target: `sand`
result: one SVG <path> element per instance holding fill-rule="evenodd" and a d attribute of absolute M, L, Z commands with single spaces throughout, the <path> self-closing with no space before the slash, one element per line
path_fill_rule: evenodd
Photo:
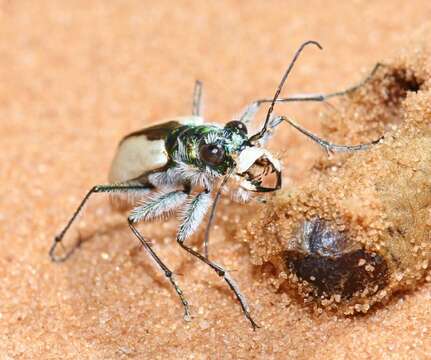
<path fill-rule="evenodd" d="M 330 309 L 341 314 L 367 313 L 375 304 L 385 304 L 398 292 L 417 289 L 424 281 L 431 281 L 429 265 L 431 258 L 430 226 L 431 192 L 430 172 L 431 154 L 428 150 L 431 145 L 430 126 L 431 112 L 429 31 L 423 33 L 399 55 L 380 64 L 364 84 L 341 99 L 336 111 L 330 110 L 323 113 L 322 121 L 325 137 L 331 137 L 336 144 L 359 144 L 378 139 L 365 150 L 348 153 L 336 154 L 337 147 L 333 147 L 333 154 L 323 154 L 308 172 L 307 181 L 295 187 L 281 189 L 256 211 L 257 214 L 243 232 L 243 239 L 250 245 L 251 260 L 255 265 L 274 266 L 272 278 L 274 284 L 285 291 L 293 288 L 293 295 L 302 295 L 303 301 L 320 312 Z"/>
<path fill-rule="evenodd" d="M 194 320 L 185 324 L 177 297 L 137 244 L 126 224 L 125 217 L 112 211 L 105 196 L 96 196 L 67 241 L 72 243 L 80 233 L 85 243 L 65 264 L 52 264 L 47 253 L 52 241 L 90 186 L 105 182 L 117 142 L 125 134 L 165 118 L 190 113 L 193 83 L 197 77 L 204 82 L 206 118 L 218 122 L 227 122 L 251 100 L 272 94 L 294 50 L 303 40 L 314 39 L 322 43 L 325 50 L 307 49 L 289 80 L 285 93 L 334 91 L 358 81 L 375 63 L 396 55 L 429 20 L 431 8 L 429 1 L 338 2 L 222 1 L 215 2 L 167 1 L 90 2 L 76 1 L 1 2 L 0 88 L 0 277 L 0 354 L 3 359 L 155 359 L 160 358 L 213 359 L 217 358 L 300 359 L 422 359 L 431 358 L 431 285 L 425 284 L 410 292 L 397 295 L 387 304 L 363 316 L 347 318 L 325 313 L 318 316 L 291 297 L 274 291 L 263 268 L 252 266 L 247 245 L 225 235 L 222 213 L 213 232 L 211 256 L 229 268 L 250 302 L 253 316 L 262 327 L 254 333 L 228 289 L 215 274 L 183 253 L 174 241 L 176 221 L 140 226 L 165 261 L 173 267 L 191 304 Z M 296 186 L 306 181 L 308 169 L 321 154 L 318 148 L 287 127 L 282 127 L 269 147 L 284 160 L 285 187 Z M 321 104 L 280 107 L 279 112 L 287 111 L 306 127 L 319 133 Z M 245 226 L 251 211 L 224 202 L 224 214 L 238 217 L 238 228 Z"/>

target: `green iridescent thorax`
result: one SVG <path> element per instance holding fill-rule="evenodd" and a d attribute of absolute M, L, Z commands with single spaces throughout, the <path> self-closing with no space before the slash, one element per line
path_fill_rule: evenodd
<path fill-rule="evenodd" d="M 204 170 L 209 167 L 221 174 L 225 174 L 228 168 L 234 167 L 234 160 L 238 154 L 242 151 L 248 142 L 247 135 L 236 130 L 223 128 L 216 125 L 186 125 L 172 131 L 166 140 L 166 150 L 171 161 L 181 156 L 181 161 Z M 210 166 L 199 158 L 199 149 L 202 144 L 216 144 L 222 146 L 225 152 L 225 159 L 219 166 Z"/>

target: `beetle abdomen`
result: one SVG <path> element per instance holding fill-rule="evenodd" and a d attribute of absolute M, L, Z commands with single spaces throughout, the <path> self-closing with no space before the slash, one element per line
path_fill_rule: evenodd
<path fill-rule="evenodd" d="M 182 117 L 146 128 L 132 133 L 124 137 L 119 145 L 115 156 L 112 162 L 108 178 L 111 183 L 124 183 L 136 179 L 149 172 L 163 167 L 167 164 L 169 156 L 166 150 L 165 141 L 169 134 L 180 127 L 190 125 L 198 125 L 202 123 L 202 118 L 194 116 Z"/>

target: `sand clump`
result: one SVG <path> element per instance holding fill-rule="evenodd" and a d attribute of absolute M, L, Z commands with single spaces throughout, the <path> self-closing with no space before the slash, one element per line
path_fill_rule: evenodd
<path fill-rule="evenodd" d="M 336 155 L 329 159 L 322 159 L 315 164 L 313 173 L 304 184 L 293 190 L 280 191 L 248 227 L 246 235 L 251 247 L 252 259 L 255 264 L 270 263 L 275 266 L 274 277 L 279 279 L 273 283 L 291 290 L 295 289 L 300 298 L 317 309 L 326 308 L 345 314 L 368 311 L 374 304 L 386 302 L 395 292 L 414 289 L 421 283 L 430 279 L 431 252 L 431 113 L 430 48 L 425 45 L 419 51 L 404 53 L 397 58 L 390 60 L 378 69 L 369 83 L 343 100 L 338 112 L 327 112 L 324 121 L 325 134 L 341 143 L 360 143 L 383 135 L 384 139 L 370 150 L 343 156 Z"/>

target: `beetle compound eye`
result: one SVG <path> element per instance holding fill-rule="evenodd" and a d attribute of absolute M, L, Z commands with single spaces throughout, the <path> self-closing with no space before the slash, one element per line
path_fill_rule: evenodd
<path fill-rule="evenodd" d="M 210 165 L 216 166 L 221 164 L 223 161 L 225 157 L 225 152 L 222 146 L 221 145 L 213 144 L 202 144 L 199 150 L 200 159 Z"/>
<path fill-rule="evenodd" d="M 226 129 L 232 129 L 236 130 L 245 134 L 247 134 L 247 128 L 245 124 L 243 122 L 239 121 L 230 121 L 232 122 L 228 122 L 225 126 Z"/>

